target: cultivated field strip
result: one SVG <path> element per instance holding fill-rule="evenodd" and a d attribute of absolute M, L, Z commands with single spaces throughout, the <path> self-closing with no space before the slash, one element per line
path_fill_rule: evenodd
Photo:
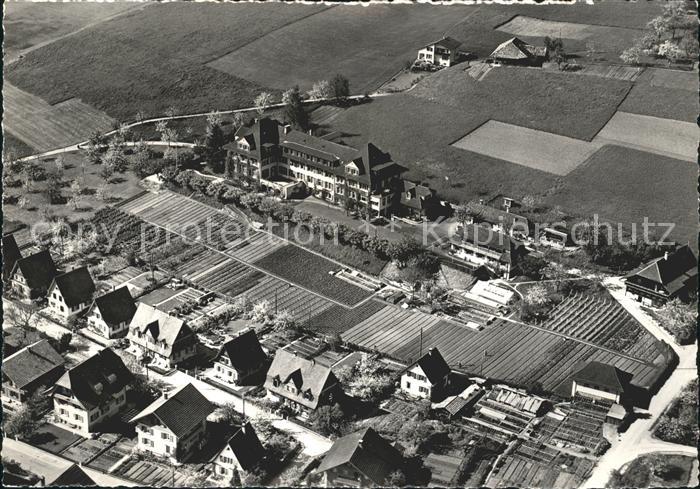
<path fill-rule="evenodd" d="M 70 99 L 52 106 L 40 98 L 23 91 L 5 81 L 3 88 L 4 129 L 38 151 L 44 151 L 67 146 L 86 140 L 96 131 L 105 132 L 112 129 L 115 121 L 105 114 L 76 99 Z"/>
<path fill-rule="evenodd" d="M 273 277 L 268 276 L 264 276 L 259 282 L 251 288 L 245 291 L 248 298 L 254 302 L 261 300 L 267 300 L 274 311 L 275 306 L 278 310 L 287 310 L 300 322 L 306 322 L 331 307 L 333 303 L 307 291 L 289 284 Z"/>
<path fill-rule="evenodd" d="M 311 119 L 314 124 L 319 125 L 328 125 L 332 123 L 345 110 L 345 108 L 328 105 L 324 105 L 314 110 L 311 114 Z"/>
<path fill-rule="evenodd" d="M 253 263 L 261 259 L 287 244 L 281 239 L 267 233 L 255 232 L 247 239 L 241 239 L 233 243 L 225 249 L 226 254 L 230 255 L 243 261 Z"/>

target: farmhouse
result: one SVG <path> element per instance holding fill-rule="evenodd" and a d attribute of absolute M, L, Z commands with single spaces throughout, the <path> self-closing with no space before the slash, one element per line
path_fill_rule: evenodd
<path fill-rule="evenodd" d="M 536 66 L 541 66 L 546 59 L 548 54 L 546 47 L 539 47 L 528 44 L 516 37 L 514 37 L 502 43 L 492 52 L 487 61 L 495 61 L 511 65 Z"/>
<path fill-rule="evenodd" d="M 595 399 L 609 400 L 619 404 L 625 400 L 625 392 L 629 385 L 630 375 L 611 365 L 595 361 L 586 364 L 572 376 L 571 397 L 580 396 Z"/>
<path fill-rule="evenodd" d="M 22 258 L 21 252 L 13 235 L 2 236 L 2 260 L 3 270 L 2 275 L 3 283 L 7 283 L 11 276 L 15 263 Z"/>
<path fill-rule="evenodd" d="M 173 368 L 179 363 L 192 357 L 197 354 L 197 337 L 183 320 L 172 316 L 154 307 L 144 303 L 140 303 L 130 323 L 127 337 L 130 342 L 130 351 L 140 358 L 149 359 L 151 364 L 163 368 Z"/>
<path fill-rule="evenodd" d="M 56 276 L 52 282 L 48 290 L 49 304 L 49 309 L 54 313 L 65 318 L 73 317 L 79 314 L 89 307 L 93 299 L 95 291 L 95 285 L 89 272 L 87 267 L 81 267 Z"/>
<path fill-rule="evenodd" d="M 402 189 L 400 201 L 402 213 L 412 218 L 420 220 L 434 220 L 440 217 L 448 217 L 451 212 L 451 206 L 438 198 L 434 190 L 427 186 L 404 179 L 402 182 Z"/>
<path fill-rule="evenodd" d="M 210 402 L 190 383 L 171 392 L 167 392 L 161 397 L 148 406 L 130 421 L 136 423 L 137 438 L 137 450 L 150 453 L 157 456 L 167 458 L 174 462 L 181 462 L 188 459 L 206 443 L 206 419 L 215 409 L 214 405 Z"/>
<path fill-rule="evenodd" d="M 688 245 L 684 245 L 672 252 L 667 252 L 663 256 L 643 265 L 630 273 L 625 277 L 626 295 L 649 306 L 659 307 L 674 298 L 686 301 L 690 293 L 697 288 L 697 259 Z"/>
<path fill-rule="evenodd" d="M 464 223 L 470 225 L 477 223 L 489 226 L 495 232 L 501 233 L 520 240 L 527 240 L 531 233 L 530 223 L 527 218 L 513 213 L 480 203 L 471 203 L 469 207 L 472 215 Z"/>
<path fill-rule="evenodd" d="M 87 313 L 86 316 L 88 327 L 107 339 L 111 339 L 121 337 L 126 335 L 128 331 L 128 327 L 136 311 L 136 306 L 127 286 L 124 286 L 96 298 Z"/>
<path fill-rule="evenodd" d="M 214 376 L 221 381 L 237 385 L 258 385 L 264 381 L 264 373 L 268 363 L 268 359 L 259 342 L 255 330 L 251 329 L 229 340 L 222 345 L 214 361 Z M 249 384 L 252 380 L 256 384 Z"/>
<path fill-rule="evenodd" d="M 303 183 L 303 187 L 318 197 L 339 205 L 364 208 L 372 215 L 388 215 L 396 206 L 401 183 L 400 175 L 406 170 L 392 161 L 390 156 L 369 142 L 359 150 L 291 129 L 290 127 L 270 118 L 262 118 L 249 127 L 242 127 L 236 133 L 234 141 L 223 147 L 228 151 L 228 168 L 231 173 L 258 180 L 262 186 L 280 190 L 279 181 Z"/>
<path fill-rule="evenodd" d="M 24 348 L 5 358 L 2 367 L 2 402 L 5 407 L 9 406 L 18 407 L 28 399 L 33 393 L 53 384 L 64 372 L 64 358 L 50 346 L 47 340 L 41 340 Z"/>
<path fill-rule="evenodd" d="M 58 273 L 54 262 L 48 250 L 43 250 L 27 257 L 21 258 L 16 261 L 10 276 L 12 290 L 20 296 L 23 300 L 27 301 L 41 298 L 45 296 L 54 278 Z"/>
<path fill-rule="evenodd" d="M 399 451 L 371 428 L 366 428 L 360 431 L 345 436 L 336 440 L 321 462 L 316 472 L 323 475 L 323 487 L 339 487 L 343 486 L 360 487 L 375 487 L 390 486 L 389 476 L 394 472 L 403 470 L 403 457 Z"/>
<path fill-rule="evenodd" d="M 56 383 L 53 391 L 54 415 L 60 426 L 84 436 L 96 431 L 108 420 L 121 412 L 126 403 L 126 392 L 128 384 L 133 380 L 133 376 L 121 359 L 111 349 L 106 348 L 67 371 Z"/>
<path fill-rule="evenodd" d="M 401 378 L 401 390 L 410 396 L 434 400 L 444 394 L 450 383 L 450 378 L 451 370 L 437 348 L 432 348 L 417 361 L 408 367 Z"/>
<path fill-rule="evenodd" d="M 467 262 L 475 267 L 484 266 L 497 275 L 502 276 L 506 279 L 510 278 L 510 273 L 515 267 L 520 256 L 524 255 L 524 248 L 519 242 L 502 233 L 493 231 L 490 227 L 479 224 L 460 226 L 450 241 L 450 252 L 456 257 Z"/>
<path fill-rule="evenodd" d="M 337 400 L 342 393 L 340 384 L 330 368 L 314 361 L 304 358 L 286 350 L 278 350 L 268 371 L 265 384 L 269 397 L 275 400 L 280 400 L 286 405 L 292 408 L 302 416 L 306 416 L 320 405 L 331 404 Z"/>
<path fill-rule="evenodd" d="M 418 51 L 417 60 L 426 62 L 436 66 L 445 67 L 450 67 L 458 60 L 458 49 L 461 44 L 460 42 L 450 37 L 443 37 L 442 39 L 430 43 L 422 48 Z"/>
<path fill-rule="evenodd" d="M 226 442 L 224 446 L 221 450 L 215 457 L 213 461 L 213 471 L 216 477 L 230 481 L 236 471 L 245 473 L 256 467 L 264 457 L 265 451 L 252 425 L 247 421 Z"/>

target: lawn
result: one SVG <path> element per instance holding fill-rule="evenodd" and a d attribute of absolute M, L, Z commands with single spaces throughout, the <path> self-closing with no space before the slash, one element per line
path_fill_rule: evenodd
<path fill-rule="evenodd" d="M 622 111 L 695 123 L 700 109 L 698 102 L 698 76 L 696 72 L 682 72 L 674 70 L 652 69 L 646 69 L 636 81 L 632 89 L 620 107 Z"/>
<path fill-rule="evenodd" d="M 619 472 L 615 472 L 610 482 L 611 487 L 684 487 L 689 485 L 694 463 L 698 461 L 694 457 L 660 453 L 653 453 L 640 457 L 625 465 Z"/>
<path fill-rule="evenodd" d="M 47 423 L 34 430 L 30 440 L 32 445 L 52 453 L 58 453 L 77 441 L 81 439 L 81 437 L 69 431 L 50 423 Z"/>
<path fill-rule="evenodd" d="M 168 3 L 147 5 L 143 10 L 128 12 L 96 27 L 88 28 L 29 53 L 22 59 L 7 67 L 5 73 L 7 79 L 20 88 L 40 97 L 52 104 L 75 97 L 121 121 L 134 119 L 138 110 L 147 115 L 160 115 L 170 106 L 175 106 L 183 113 L 246 106 L 265 87 L 205 66 L 209 62 L 237 49 L 273 30 L 328 7 L 321 6 L 278 4 L 244 4 Z"/>
<path fill-rule="evenodd" d="M 629 229 L 633 223 L 637 223 L 639 236 L 642 232 L 641 223 L 646 215 L 652 223 L 675 223 L 671 237 L 681 243 L 697 241 L 696 195 L 697 167 L 687 162 L 620 146 L 608 145 L 600 149 L 589 160 L 567 176 L 557 190 L 547 197 L 547 203 L 570 209 L 580 215 L 591 216 L 595 213 L 599 214 L 601 220 L 611 220 Z M 660 233 L 665 232 L 666 227 L 657 227 Z"/>

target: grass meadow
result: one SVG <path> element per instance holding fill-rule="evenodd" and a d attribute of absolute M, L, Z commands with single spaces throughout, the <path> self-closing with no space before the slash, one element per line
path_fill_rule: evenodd
<path fill-rule="evenodd" d="M 658 69 L 646 69 L 635 82 L 634 86 L 620 107 L 621 111 L 689 122 L 696 122 L 700 107 L 698 103 L 698 72 L 683 72 L 674 70 Z"/>

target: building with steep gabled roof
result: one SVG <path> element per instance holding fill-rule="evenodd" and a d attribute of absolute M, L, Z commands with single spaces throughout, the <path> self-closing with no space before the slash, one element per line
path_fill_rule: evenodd
<path fill-rule="evenodd" d="M 3 282 L 7 283 L 11 276 L 15 263 L 23 257 L 15 239 L 13 234 L 2 236 L 2 261 L 3 269 L 2 276 Z"/>
<path fill-rule="evenodd" d="M 431 348 L 428 352 L 423 355 L 406 369 L 401 378 L 401 390 L 410 396 L 433 400 L 444 395 L 450 383 L 450 379 L 451 369 L 442 356 L 437 348 Z"/>
<path fill-rule="evenodd" d="M 547 51 L 546 47 L 533 46 L 516 37 L 514 37 L 498 45 L 487 60 L 498 61 L 506 64 L 532 66 L 541 66 L 547 57 Z"/>
<path fill-rule="evenodd" d="M 130 342 L 129 350 L 139 358 L 148 358 L 151 364 L 164 368 L 173 368 L 178 364 L 196 355 L 198 342 L 197 337 L 184 320 L 170 315 L 154 307 L 144 303 L 140 303 L 130 323 L 127 337 Z"/>
<path fill-rule="evenodd" d="M 86 315 L 88 327 L 107 339 L 119 338 L 126 335 L 128 331 L 128 327 L 137 309 L 135 302 L 127 286 L 123 286 L 95 298 Z"/>
<path fill-rule="evenodd" d="M 179 462 L 187 460 L 206 444 L 206 427 L 207 417 L 215 410 L 215 406 L 193 385 L 189 383 L 170 392 L 165 393 L 133 418 L 131 422 L 136 424 L 138 450 L 150 453 Z"/>
<path fill-rule="evenodd" d="M 10 275 L 11 287 L 23 300 L 31 300 L 41 298 L 45 296 L 53 280 L 58 274 L 56 266 L 48 250 L 43 250 L 29 256 L 17 259 Z"/>
<path fill-rule="evenodd" d="M 227 439 L 222 448 L 213 459 L 213 472 L 217 478 L 222 478 L 227 481 L 231 479 L 236 471 L 241 475 L 257 467 L 263 459 L 265 455 L 265 450 L 260 441 L 253 427 L 249 422 L 245 422 L 232 436 Z"/>
<path fill-rule="evenodd" d="M 404 461 L 400 452 L 391 444 L 370 427 L 345 436 L 336 440 L 317 468 L 316 473 L 323 474 L 323 487 L 354 486 L 352 487 L 376 487 L 389 486 L 390 475 L 395 472 L 402 472 L 404 468 Z"/>
<path fill-rule="evenodd" d="M 21 349 L 3 360 L 2 369 L 2 398 L 3 404 L 11 404 L 18 405 L 24 402 L 35 392 L 43 388 L 53 385 L 64 372 L 65 361 L 61 355 L 53 349 L 47 340 L 40 340 Z"/>
<path fill-rule="evenodd" d="M 65 318 L 69 318 L 77 315 L 83 312 L 89 307 L 93 300 L 96 288 L 93 280 L 89 272 L 87 267 L 79 267 L 65 273 L 57 275 L 53 280 L 48 290 L 48 296 L 49 308 L 56 314 Z"/>
<path fill-rule="evenodd" d="M 626 275 L 625 282 L 627 295 L 647 305 L 658 307 L 675 298 L 682 300 L 687 300 L 691 292 L 697 288 L 697 258 L 688 245 L 684 245 L 672 252 L 666 252 L 663 256 L 646 263 Z"/>
<path fill-rule="evenodd" d="M 100 429 L 103 424 L 120 413 L 126 404 L 126 388 L 133 380 L 133 375 L 120 358 L 110 348 L 106 348 L 65 372 L 56 383 L 53 389 L 54 415 L 60 426 L 85 436 Z"/>
<path fill-rule="evenodd" d="M 251 381 L 258 385 L 264 381 L 264 373 L 268 364 L 268 359 L 259 342 L 256 333 L 252 328 L 230 339 L 223 344 L 214 360 L 214 376 L 221 381 L 235 385 L 251 385 Z"/>
<path fill-rule="evenodd" d="M 441 67 L 449 67 L 456 63 L 459 54 L 458 49 L 462 43 L 450 37 L 443 37 L 424 46 L 418 52 L 417 57 L 417 61 L 423 61 Z"/>
<path fill-rule="evenodd" d="M 96 482 L 80 467 L 76 464 L 73 464 L 55 479 L 50 481 L 46 481 L 46 485 L 50 486 L 67 487 L 97 486 Z"/>

